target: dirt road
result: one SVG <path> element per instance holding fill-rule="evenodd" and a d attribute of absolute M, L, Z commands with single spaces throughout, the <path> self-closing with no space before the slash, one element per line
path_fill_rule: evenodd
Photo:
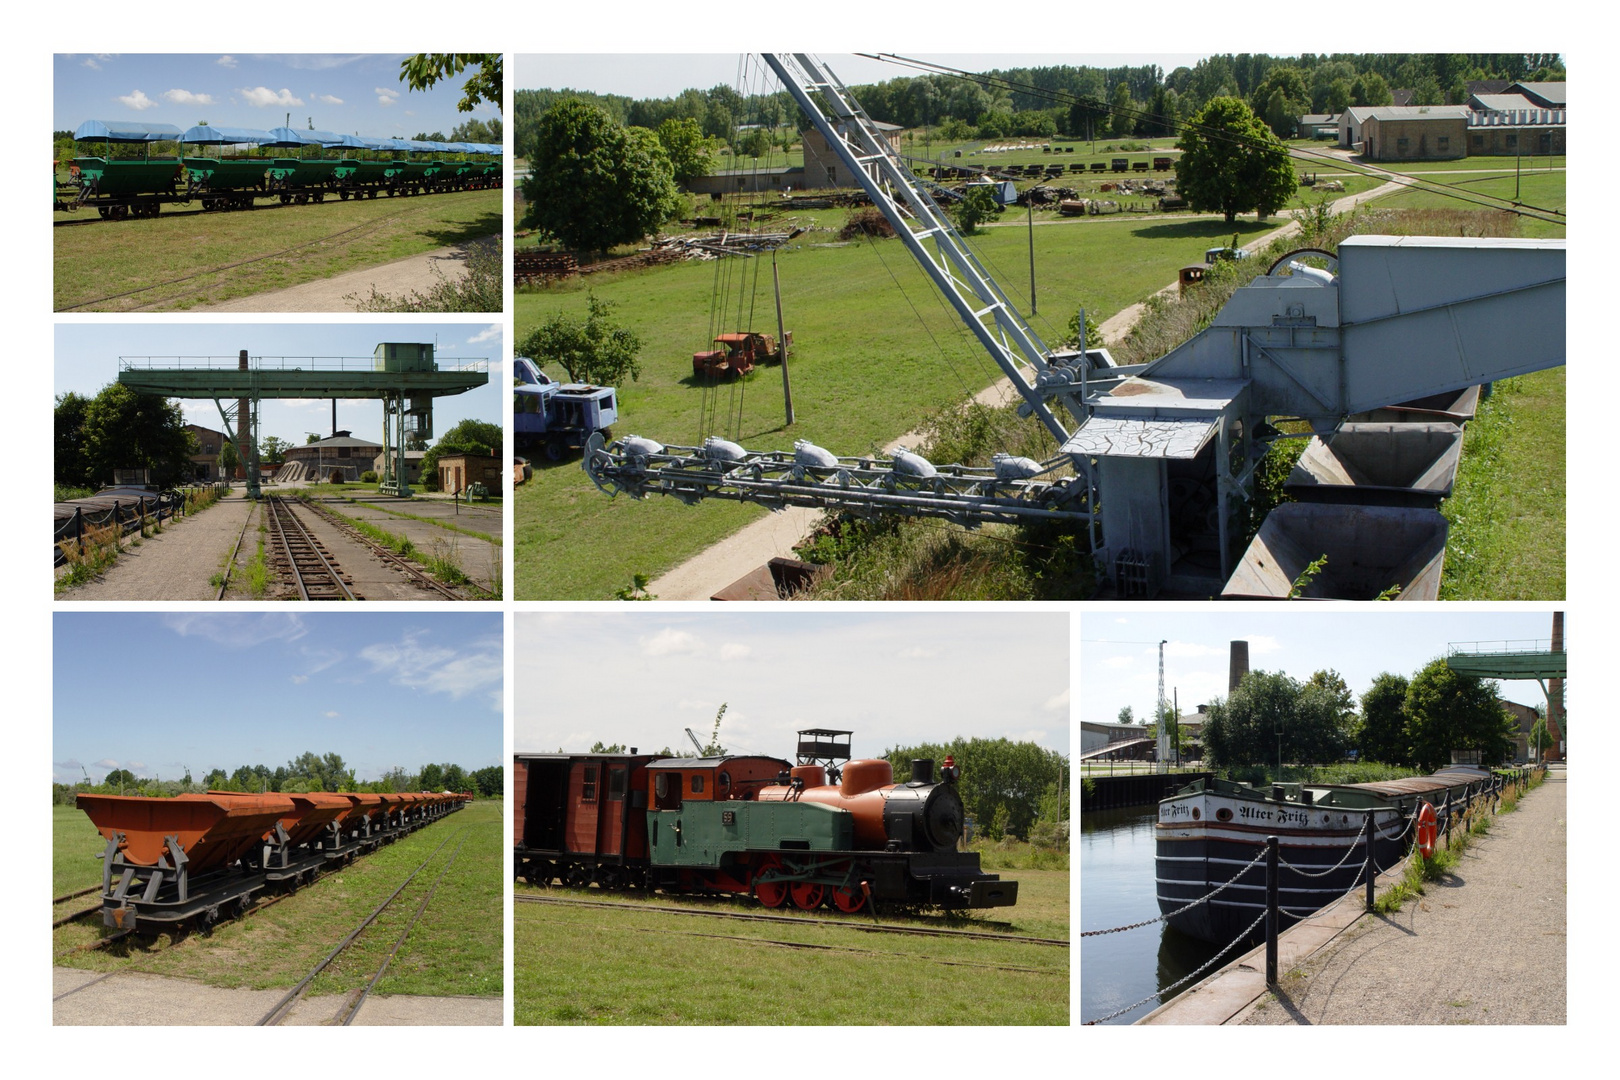
<path fill-rule="evenodd" d="M 358 310 L 356 300 L 368 298 L 374 288 L 380 293 L 396 297 L 412 292 L 425 292 L 442 278 L 454 280 L 464 275 L 470 245 L 457 245 L 375 266 L 339 274 L 326 279 L 276 291 L 260 293 L 219 304 L 190 309 L 196 311 L 284 312 L 352 312 Z M 476 243 L 494 243 L 495 238 Z"/>
<path fill-rule="evenodd" d="M 188 980 L 144 974 L 99 975 L 92 971 L 58 967 L 53 969 L 53 1025 L 252 1025 L 284 996 L 285 990 L 226 989 Z M 355 1026 L 498 1025 L 502 1024 L 502 998 L 393 996 L 368 998 L 353 1022 Z M 347 999 L 347 994 L 305 998 L 297 1004 L 284 1022 L 285 1026 L 315 1026 L 329 1023 Z"/>

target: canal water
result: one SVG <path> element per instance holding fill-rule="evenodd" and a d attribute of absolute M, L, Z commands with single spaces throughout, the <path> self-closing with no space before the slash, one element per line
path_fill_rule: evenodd
<path fill-rule="evenodd" d="M 1155 1000 L 1107 1023 L 1132 1024 L 1161 1004 L 1160 993 L 1211 959 L 1220 948 L 1180 933 L 1159 922 L 1136 929 L 1081 940 L 1081 1022 L 1090 1022 L 1150 996 Z M 1145 921 L 1159 916 L 1154 878 L 1154 828 L 1157 806 L 1086 812 L 1081 815 L 1081 929 L 1087 932 Z"/>

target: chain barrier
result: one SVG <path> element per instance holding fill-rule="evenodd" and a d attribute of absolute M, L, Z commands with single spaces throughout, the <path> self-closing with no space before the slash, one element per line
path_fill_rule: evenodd
<path fill-rule="evenodd" d="M 1101 1017 L 1084 1022 L 1084 1026 L 1096 1025 L 1126 1014 L 1150 1002 L 1170 994 L 1211 967 L 1235 946 L 1244 941 L 1266 919 L 1266 913 L 1262 912 L 1260 916 L 1208 962 L 1176 982 L 1133 1004 Z"/>
<path fill-rule="evenodd" d="M 1356 849 L 1356 845 L 1353 841 L 1337 864 L 1319 873 L 1313 873 L 1307 872 L 1284 859 L 1279 852 L 1279 865 L 1289 868 L 1301 877 L 1312 878 L 1320 878 L 1325 877 L 1342 867 Z M 1362 832 L 1366 832 L 1364 824 Z M 1374 838 L 1376 838 L 1376 828 Z"/>
<path fill-rule="evenodd" d="M 1082 938 L 1114 934 L 1156 924 L 1183 913 L 1210 900 L 1236 882 L 1236 880 L 1266 857 L 1266 852 L 1263 848 L 1255 859 L 1241 869 L 1230 879 L 1205 896 L 1195 900 L 1176 910 L 1145 921 L 1102 930 L 1082 931 Z"/>

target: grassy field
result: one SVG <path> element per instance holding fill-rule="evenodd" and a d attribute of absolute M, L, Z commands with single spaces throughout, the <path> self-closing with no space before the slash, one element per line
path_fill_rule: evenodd
<path fill-rule="evenodd" d="M 1435 178 L 1456 186 L 1462 194 L 1475 193 L 1497 199 L 1512 199 L 1517 185 L 1520 201 L 1527 206 L 1561 212 L 1566 210 L 1566 173 L 1560 172 L 1525 173 L 1516 180 L 1510 167 L 1506 172 Z M 1430 191 L 1407 191 L 1380 200 L 1378 206 L 1394 209 L 1453 207 L 1463 205 L 1446 193 Z M 1564 238 L 1566 226 L 1528 217 L 1521 217 L 1520 234 L 1527 238 Z"/>
<path fill-rule="evenodd" d="M 1566 368 L 1560 367 L 1496 383 L 1493 395 L 1482 401 L 1476 419 L 1468 425 L 1464 452 L 1453 494 L 1439 508 L 1450 524 L 1440 598 L 1463 600 L 1545 600 L 1566 598 L 1566 530 L 1547 528 L 1547 521 L 1563 522 L 1566 503 Z"/>
<path fill-rule="evenodd" d="M 106 843 L 84 813 L 72 806 L 52 806 L 53 897 L 100 884 L 103 864 L 96 858 L 103 850 Z"/>
<path fill-rule="evenodd" d="M 311 987 L 311 994 L 343 992 L 366 984 L 454 852 L 462 845 L 424 914 L 377 987 L 378 994 L 499 996 L 503 991 L 502 915 L 504 868 L 500 800 L 485 800 L 358 860 L 340 872 L 331 873 L 268 910 L 217 926 L 214 932 L 88 952 L 62 957 L 57 963 L 94 971 L 139 972 L 196 979 L 214 986 L 262 989 L 293 986 L 425 859 L 432 859 L 393 905 Z M 79 811 L 57 807 L 54 876 L 60 893 L 74 880 L 99 881 L 100 838 Z M 102 933 L 98 918 L 75 922 L 54 931 L 53 953 L 92 941 Z M 77 816 L 78 822 L 63 822 L 63 810 Z"/>
<path fill-rule="evenodd" d="M 493 235 L 502 231 L 502 194 L 498 189 L 423 196 L 288 206 L 266 204 L 251 212 L 192 214 L 164 213 L 153 219 L 66 225 L 53 230 L 55 310 L 97 311 L 179 310 L 288 287 Z M 57 221 L 87 219 L 83 210 L 75 217 L 57 214 Z"/>
<path fill-rule="evenodd" d="M 517 1024 L 732 1025 L 942 1025 L 1065 1024 L 1069 1022 L 1070 950 L 1061 947 L 941 938 L 876 935 L 846 926 L 869 920 L 868 916 L 805 916 L 803 926 L 708 921 L 670 914 L 516 904 L 514 914 L 514 1011 Z M 984 913 L 983 919 L 1014 922 L 1012 933 L 1051 938 L 1069 937 L 1069 872 L 1024 870 L 1003 875 L 1020 881 L 1019 905 Z M 896 994 L 893 982 L 900 971 L 927 992 Z M 659 896 L 625 903 L 667 905 L 684 902 Z M 971 928 L 972 918 L 952 921 L 952 927 Z M 519 884 L 518 893 L 542 892 Z"/>
<path fill-rule="evenodd" d="M 692 379 L 690 354 L 705 347 L 712 331 L 774 328 L 769 266 L 760 261 L 693 263 L 593 277 L 515 296 L 516 337 L 520 341 L 552 311 L 583 313 L 588 289 L 617 304 L 616 318 L 642 337 L 642 377 L 621 387 L 619 434 L 639 434 L 678 444 L 700 442 L 704 433 L 723 430 L 752 449 L 788 448 L 800 437 L 844 453 L 866 452 L 919 425 L 929 414 L 966 398 L 1000 377 L 994 366 L 895 239 L 827 248 L 828 233 L 812 233 L 779 255 L 785 320 L 795 339 L 790 362 L 796 423 L 786 430 L 779 367 L 761 368 L 743 381 L 708 392 Z M 607 599 L 639 572 L 653 577 L 766 512 L 756 508 L 715 504 L 698 509 L 663 500 L 609 500 L 596 491 L 574 460 L 550 466 L 538 461 L 534 479 L 515 492 L 516 597 L 522 599 Z M 1245 241 L 1276 226 L 1244 219 L 1228 227 L 1218 218 L 1098 219 L 1037 230 L 1038 333 L 1055 342 L 1079 302 L 1099 321 L 1163 286 L 1180 266 L 1235 232 Z M 1009 228 L 989 230 L 975 240 L 980 257 L 1010 295 L 1027 310 L 1029 274 L 1026 235 Z M 711 303 L 716 294 L 730 295 L 723 326 L 710 328 Z M 741 421 L 704 427 L 705 399 L 723 420 L 729 412 Z"/>

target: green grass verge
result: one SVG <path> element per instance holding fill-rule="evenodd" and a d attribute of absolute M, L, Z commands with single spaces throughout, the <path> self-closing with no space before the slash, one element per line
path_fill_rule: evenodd
<path fill-rule="evenodd" d="M 1069 1023 L 1069 949 L 1004 942 L 879 936 L 839 925 L 869 916 L 806 918 L 803 926 L 710 922 L 669 914 L 516 904 L 514 914 L 514 1011 L 517 1024 L 728 1025 L 1040 1025 Z M 988 918 L 1013 921 L 1021 934 L 1068 937 L 1069 873 L 1025 870 L 1019 874 L 1019 906 L 990 912 Z M 894 993 L 893 982 L 898 970 L 929 988 L 925 994 Z M 724 978 L 703 978 L 703 972 L 724 972 Z M 652 902 L 667 906 L 672 898 L 654 897 Z"/>
<path fill-rule="evenodd" d="M 460 832 L 466 826 L 465 841 L 421 918 L 376 989 L 379 994 L 494 996 L 503 993 L 502 907 L 505 866 L 500 800 L 483 800 L 400 841 L 383 847 L 341 871 L 328 874 L 265 912 L 218 925 L 210 935 L 193 934 L 172 942 L 165 935 L 145 944 L 61 956 L 59 964 L 96 971 L 135 972 L 195 979 L 214 986 L 265 989 L 293 986 L 445 840 L 451 837 L 384 915 L 311 986 L 311 994 L 344 993 L 367 983 L 461 841 Z M 77 826 L 58 825 L 58 831 L 73 838 L 70 851 L 56 855 L 58 862 L 88 863 L 99 881 L 99 838 L 82 813 L 72 809 L 97 843 L 81 842 Z M 55 931 L 54 953 L 95 940 L 101 933 L 98 919 L 84 919 Z M 84 876 L 82 869 L 57 869 L 58 882 Z"/>
<path fill-rule="evenodd" d="M 1468 427 L 1454 493 L 1440 508 L 1450 524 L 1440 599 L 1552 600 L 1566 597 L 1565 507 L 1566 503 L 1566 368 L 1561 367 L 1499 382 Z"/>
<path fill-rule="evenodd" d="M 190 215 L 162 214 L 152 219 L 94 223 L 53 229 L 55 310 L 116 311 L 142 309 L 180 310 L 292 286 L 500 233 L 502 228 L 502 195 L 495 190 L 282 207 L 265 207 L 254 211 Z"/>

